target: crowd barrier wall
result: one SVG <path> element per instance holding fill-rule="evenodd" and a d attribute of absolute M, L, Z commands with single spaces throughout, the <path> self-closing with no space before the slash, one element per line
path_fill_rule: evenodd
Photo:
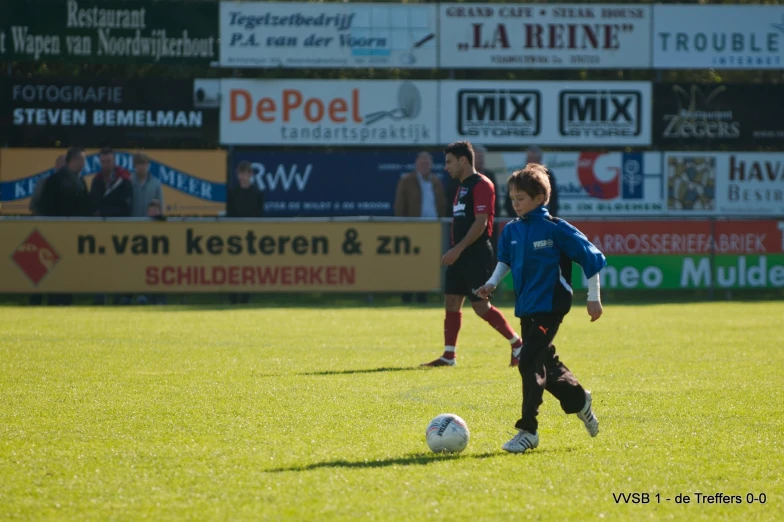
<path fill-rule="evenodd" d="M 582 231 L 607 257 L 608 265 L 600 274 L 601 287 L 606 289 L 638 291 L 655 290 L 765 289 L 784 288 L 784 218 L 763 220 L 751 219 L 730 220 L 720 219 L 643 220 L 575 220 L 570 222 Z M 581 268 L 576 263 L 573 267 L 572 287 L 576 290 L 586 289 L 587 282 Z M 502 290 L 514 290 L 510 275 L 503 281 Z M 497 235 L 506 222 L 497 225 Z"/>
<path fill-rule="evenodd" d="M 337 292 L 440 292 L 443 288 L 443 269 L 439 260 L 449 244 L 450 221 L 386 218 L 302 219 L 294 221 L 274 220 L 182 219 L 169 221 L 76 219 L 58 221 L 21 217 L 0 219 L 0 293 L 98 292 L 179 293 L 246 292 L 256 293 Z M 642 291 L 661 289 L 784 289 L 784 220 L 765 219 L 723 220 L 710 218 L 686 220 L 577 220 L 573 222 L 608 257 L 608 266 L 601 275 L 603 289 Z M 586 287 L 580 268 L 574 265 L 573 287 L 579 291 Z M 501 289 L 512 290 L 510 278 L 505 279 Z M 496 237 L 507 221 L 497 221 Z"/>
<path fill-rule="evenodd" d="M 182 220 L 161 222 L 145 220 L 68 220 L 20 219 L 0 220 L 0 293 L 60 292 L 202 293 L 217 292 L 352 292 L 437 291 L 440 287 L 441 224 L 435 220 L 428 222 L 362 222 L 347 220 L 248 221 L 244 220 Z"/>

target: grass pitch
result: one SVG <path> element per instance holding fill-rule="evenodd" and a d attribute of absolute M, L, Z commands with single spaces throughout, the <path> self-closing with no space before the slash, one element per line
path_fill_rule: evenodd
<path fill-rule="evenodd" d="M 441 354 L 443 312 L 437 308 L 59 308 L 0 308 L 0 519 L 121 520 L 260 520 L 264 519 L 473 520 L 781 520 L 784 501 L 782 434 L 784 430 L 784 302 L 606 306 L 604 318 L 591 325 L 582 307 L 574 307 L 555 341 L 563 360 L 592 393 L 602 433 L 592 440 L 576 417 L 563 415 L 554 399 L 546 395 L 540 418 L 540 447 L 527 455 L 508 455 L 499 448 L 513 434 L 521 397 L 519 373 L 508 367 L 508 344 L 465 306 L 457 368 L 420 369 L 416 366 Z M 465 418 L 472 432 L 468 449 L 457 457 L 429 454 L 423 435 L 429 419 L 442 412 L 453 412 Z M 696 494 L 720 494 L 742 496 L 742 504 L 699 504 Z M 648 504 L 615 502 L 620 493 L 648 493 Z M 690 504 L 675 504 L 678 494 L 690 496 Z"/>

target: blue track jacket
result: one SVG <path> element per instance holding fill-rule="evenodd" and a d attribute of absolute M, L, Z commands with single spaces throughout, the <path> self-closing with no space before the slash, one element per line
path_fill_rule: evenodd
<path fill-rule="evenodd" d="M 606 266 L 606 258 L 580 231 L 564 220 L 550 216 L 546 208 L 542 206 L 521 217 L 510 222 L 503 229 L 498 245 L 498 261 L 511 267 L 516 298 L 515 315 L 519 317 L 540 313 L 554 313 L 564 316 L 571 308 L 573 291 L 571 285 L 572 260 L 582 266 L 586 277 L 590 278 Z"/>

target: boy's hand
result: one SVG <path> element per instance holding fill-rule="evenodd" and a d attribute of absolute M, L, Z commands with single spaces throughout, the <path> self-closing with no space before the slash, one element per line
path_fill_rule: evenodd
<path fill-rule="evenodd" d="M 474 293 L 479 297 L 483 299 L 488 299 L 492 293 L 496 288 L 493 284 L 486 284 L 476 289 Z"/>
<path fill-rule="evenodd" d="M 591 323 L 597 320 L 601 317 L 603 310 L 602 305 L 600 301 L 587 301 L 587 309 L 588 313 L 591 317 Z"/>

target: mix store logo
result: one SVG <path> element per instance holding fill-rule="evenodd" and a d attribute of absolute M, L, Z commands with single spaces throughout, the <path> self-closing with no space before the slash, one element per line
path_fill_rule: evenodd
<path fill-rule="evenodd" d="M 49 272 L 53 270 L 60 258 L 58 253 L 36 228 L 23 242 L 18 245 L 11 257 L 14 262 L 29 279 L 36 286 Z"/>
<path fill-rule="evenodd" d="M 561 136 L 581 137 L 586 136 L 599 136 L 604 137 L 611 136 L 624 137 L 639 136 L 642 132 L 642 115 L 643 93 L 633 90 L 600 90 L 570 91 L 561 92 L 559 104 L 560 108 L 559 132 Z"/>
<path fill-rule="evenodd" d="M 210 182 L 186 173 L 155 160 L 151 157 L 149 169 L 151 174 L 160 180 L 162 184 L 193 197 L 212 202 L 226 202 L 226 188 L 224 184 Z M 21 179 L 0 183 L 0 201 L 9 202 L 31 197 L 37 183 L 41 181 L 54 172 L 50 169 Z M 85 178 L 94 175 L 101 171 L 100 158 L 98 153 L 87 156 L 85 166 L 80 175 Z M 125 152 L 115 152 L 116 165 L 130 171 L 134 170 L 132 154 Z"/>

